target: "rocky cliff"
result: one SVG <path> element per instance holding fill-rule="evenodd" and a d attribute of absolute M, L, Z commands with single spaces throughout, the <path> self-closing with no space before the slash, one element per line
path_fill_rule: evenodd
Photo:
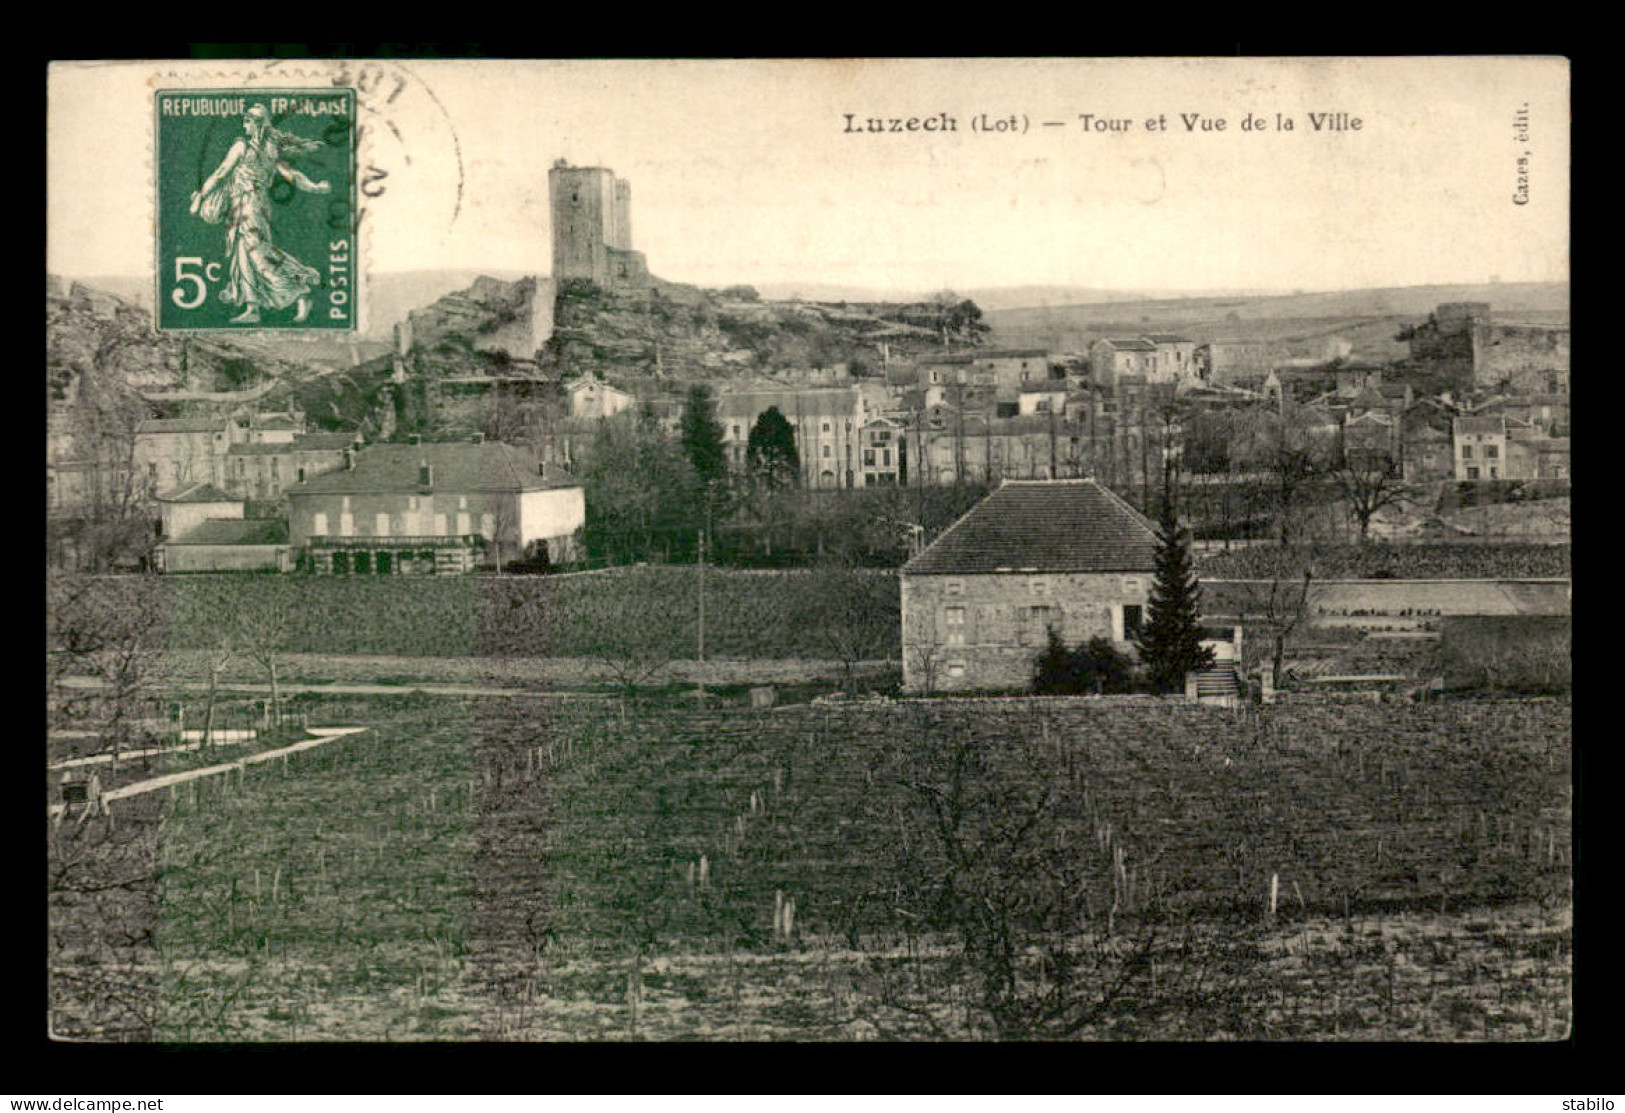
<path fill-rule="evenodd" d="M 769 375 L 777 372 L 848 365 L 857 376 L 878 372 L 884 358 L 900 359 L 942 345 L 939 333 L 914 319 L 931 314 L 928 306 L 762 301 L 747 286 L 711 291 L 653 280 L 647 289 L 606 289 L 580 279 L 561 283 L 555 305 L 553 336 L 543 360 L 568 376 L 592 373 L 619 383 L 643 377 L 682 379 Z"/>

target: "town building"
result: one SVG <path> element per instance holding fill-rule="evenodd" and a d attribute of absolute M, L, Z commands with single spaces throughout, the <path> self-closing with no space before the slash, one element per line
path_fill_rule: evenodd
<path fill-rule="evenodd" d="M 159 570 L 167 574 L 235 572 L 292 572 L 295 565 L 292 547 L 289 543 L 287 524 L 283 519 L 209 519 L 179 535 L 161 542 L 155 550 L 155 563 Z"/>
<path fill-rule="evenodd" d="M 599 419 L 611 416 L 632 407 L 637 400 L 632 394 L 591 377 L 582 377 L 572 381 L 564 387 L 568 416 L 575 419 Z"/>
<path fill-rule="evenodd" d="M 1036 660 L 1052 630 L 1070 646 L 1101 636 L 1128 653 L 1149 604 L 1157 543 L 1153 524 L 1114 493 L 1092 479 L 1005 482 L 910 561 L 900 571 L 904 689 L 916 692 L 1027 688 L 1032 682 Z"/>
<path fill-rule="evenodd" d="M 245 501 L 209 483 L 195 483 L 156 496 L 160 511 L 159 542 L 154 551 L 154 566 L 163 573 L 264 572 L 285 572 L 294 569 L 286 522 L 278 518 L 246 518 Z"/>
<path fill-rule="evenodd" d="M 919 385 L 923 387 L 952 385 L 992 387 L 1002 396 L 1014 397 L 1024 383 L 1042 381 L 1049 378 L 1049 352 L 1045 349 L 1030 348 L 1026 349 L 998 349 L 921 358 L 919 362 Z"/>
<path fill-rule="evenodd" d="M 761 415 L 771 408 L 777 408 L 793 428 L 803 486 L 823 489 L 850 488 L 859 485 L 859 429 L 879 411 L 858 388 L 768 388 L 754 385 L 745 389 L 720 392 L 716 397 L 717 417 L 723 428 L 723 442 L 728 461 L 737 470 L 745 467 L 750 432 Z"/>
<path fill-rule="evenodd" d="M 1455 477 L 1458 481 L 1474 481 L 1513 478 L 1507 474 L 1507 420 L 1500 416 L 1460 417 L 1453 422 Z"/>
<path fill-rule="evenodd" d="M 310 569 L 318 573 L 414 574 L 467 572 L 482 564 L 514 561 L 543 543 L 554 566 L 580 560 L 585 508 L 582 486 L 569 477 L 536 462 L 522 449 L 476 437 L 469 441 L 378 445 L 347 454 L 346 467 L 311 478 L 289 490 L 289 538 Z"/>
<path fill-rule="evenodd" d="M 148 419 L 138 422 L 134 433 L 133 460 L 137 477 L 151 493 L 197 483 L 225 484 L 226 479 L 225 457 L 237 437 L 237 427 L 230 417 L 224 414 L 174 418 Z"/>
<path fill-rule="evenodd" d="M 229 491 L 246 499 L 278 501 L 290 487 L 306 479 L 342 468 L 344 451 L 357 447 L 360 435 L 353 433 L 308 433 L 300 431 L 286 438 L 254 440 L 229 445 L 224 462 L 223 484 Z"/>
<path fill-rule="evenodd" d="M 191 483 L 156 496 L 160 514 L 159 537 L 171 539 L 176 538 L 209 520 L 244 519 L 244 500 L 209 483 Z"/>
<path fill-rule="evenodd" d="M 1201 369 L 1196 357 L 1195 341 L 1175 334 L 1158 333 L 1126 338 L 1103 338 L 1090 345 L 1090 358 L 1096 382 L 1114 388 L 1126 376 L 1141 377 L 1146 383 L 1161 384 L 1195 381 L 1201 377 Z"/>
<path fill-rule="evenodd" d="M 866 487 L 899 485 L 907 482 L 905 427 L 893 420 L 883 417 L 875 417 L 859 428 L 860 461 L 859 466 L 860 484 Z"/>
<path fill-rule="evenodd" d="M 1260 382 L 1273 367 L 1279 353 L 1269 343 L 1253 340 L 1226 338 L 1213 340 L 1196 348 L 1195 353 L 1199 376 L 1211 382 L 1230 385 L 1245 385 Z"/>

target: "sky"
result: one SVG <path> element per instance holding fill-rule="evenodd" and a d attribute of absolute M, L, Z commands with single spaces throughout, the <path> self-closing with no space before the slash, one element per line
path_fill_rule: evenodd
<path fill-rule="evenodd" d="M 1268 59 L 939 61 L 56 63 L 48 71 L 47 270 L 71 276 L 149 276 L 153 270 L 152 95 L 155 88 L 359 85 L 365 163 L 378 171 L 362 228 L 365 265 L 374 273 L 436 269 L 547 273 L 550 259 L 547 172 L 555 159 L 608 167 L 632 184 L 632 239 L 660 278 L 703 285 L 804 282 L 915 290 L 1052 284 L 1123 290 L 1319 290 L 1452 283 L 1568 280 L 1569 70 L 1563 59 Z M 1346 113 L 1341 130 L 1312 128 L 1310 113 Z M 848 131 L 846 115 L 883 121 L 881 134 Z M 1085 116 L 1129 123 L 1123 131 L 1086 127 Z M 925 130 L 925 121 L 951 120 L 955 130 Z M 1014 131 L 981 128 L 1014 118 Z M 1528 203 L 1514 204 L 1522 174 Z M 1242 128 L 1249 113 L 1269 128 Z M 1191 113 L 1226 126 L 1209 131 Z M 1276 130 L 1277 113 L 1296 128 Z"/>

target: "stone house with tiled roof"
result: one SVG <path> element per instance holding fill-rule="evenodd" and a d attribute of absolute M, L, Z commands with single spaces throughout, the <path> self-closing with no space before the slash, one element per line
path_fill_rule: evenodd
<path fill-rule="evenodd" d="M 140 420 L 135 429 L 132 457 L 137 478 L 151 492 L 197 483 L 224 484 L 225 478 L 223 461 L 236 433 L 235 424 L 227 415 Z"/>
<path fill-rule="evenodd" d="M 358 446 L 359 435 L 354 433 L 308 433 L 299 432 L 285 439 L 247 441 L 233 444 L 228 448 L 223 464 L 225 486 L 245 499 L 278 500 L 291 487 L 310 478 L 340 469 L 343 465 L 343 453 Z"/>
<path fill-rule="evenodd" d="M 1069 646 L 1104 636 L 1125 652 L 1133 653 L 1132 640 L 1145 614 L 1153 583 L 1157 538 L 1153 524 L 1108 488 L 1091 479 L 1005 482 L 905 565 L 900 573 L 904 688 L 915 692 L 1026 688 L 1032 681 L 1035 661 L 1052 627 Z"/>
<path fill-rule="evenodd" d="M 156 495 L 160 515 L 159 536 L 166 539 L 179 537 L 209 520 L 234 519 L 241 520 L 244 516 L 244 501 L 209 482 L 196 482 Z"/>
<path fill-rule="evenodd" d="M 348 453 L 340 470 L 309 478 L 288 490 L 290 541 L 316 573 L 404 574 L 467 572 L 482 564 L 516 561 L 535 543 L 544 543 L 553 565 L 572 563 L 582 557 L 580 532 L 584 526 L 584 494 L 580 483 L 513 446 L 476 438 L 470 441 L 379 445 Z"/>
<path fill-rule="evenodd" d="M 1454 447 L 1455 477 L 1459 482 L 1506 479 L 1508 423 L 1506 417 L 1498 416 L 1468 417 L 1457 417 L 1452 425 Z"/>

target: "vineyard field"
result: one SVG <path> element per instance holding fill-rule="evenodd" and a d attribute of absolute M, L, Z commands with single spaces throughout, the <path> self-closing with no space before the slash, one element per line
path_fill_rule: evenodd
<path fill-rule="evenodd" d="M 458 657 L 608 657 L 664 646 L 676 657 L 693 656 L 698 641 L 699 577 L 696 567 L 661 566 L 620 569 L 606 574 L 560 577 L 347 578 L 259 575 L 170 576 L 156 583 L 167 649 L 212 649 L 244 614 L 276 613 L 284 617 L 276 647 L 288 652 Z M 705 578 L 705 646 L 709 657 L 830 659 L 851 651 L 856 659 L 899 658 L 899 587 L 895 575 L 856 571 L 831 574 L 809 591 L 809 573 L 743 572 L 709 569 Z M 96 584 L 113 605 L 137 587 L 129 578 L 109 577 Z M 828 604 L 831 590 L 858 600 L 834 613 Z"/>
<path fill-rule="evenodd" d="M 1088 1038 L 1546 1039 L 1564 1034 L 1569 1009 L 1569 708 L 1565 701 L 1414 704 L 1306 703 L 1235 712 L 1154 700 L 901 702 L 746 711 L 490 699 L 391 703 L 373 730 L 199 802 L 153 798 L 107 833 L 94 821 L 54 836 L 54 855 L 90 854 L 52 897 L 56 1029 L 107 1026 L 75 986 L 124 977 L 125 999 L 148 1000 L 145 1033 L 173 1039 L 763 1039 L 988 1038 L 992 1032 L 954 889 L 1006 910 L 1019 961 L 1047 971 L 1060 948 L 1119 993 L 1071 1034 Z M 1089 927 L 1056 944 L 1046 909 L 1060 897 Z M 136 862 L 151 872 L 143 887 L 102 890 L 94 870 L 128 871 Z M 152 930 L 119 953 L 100 926 L 142 922 Z"/>

